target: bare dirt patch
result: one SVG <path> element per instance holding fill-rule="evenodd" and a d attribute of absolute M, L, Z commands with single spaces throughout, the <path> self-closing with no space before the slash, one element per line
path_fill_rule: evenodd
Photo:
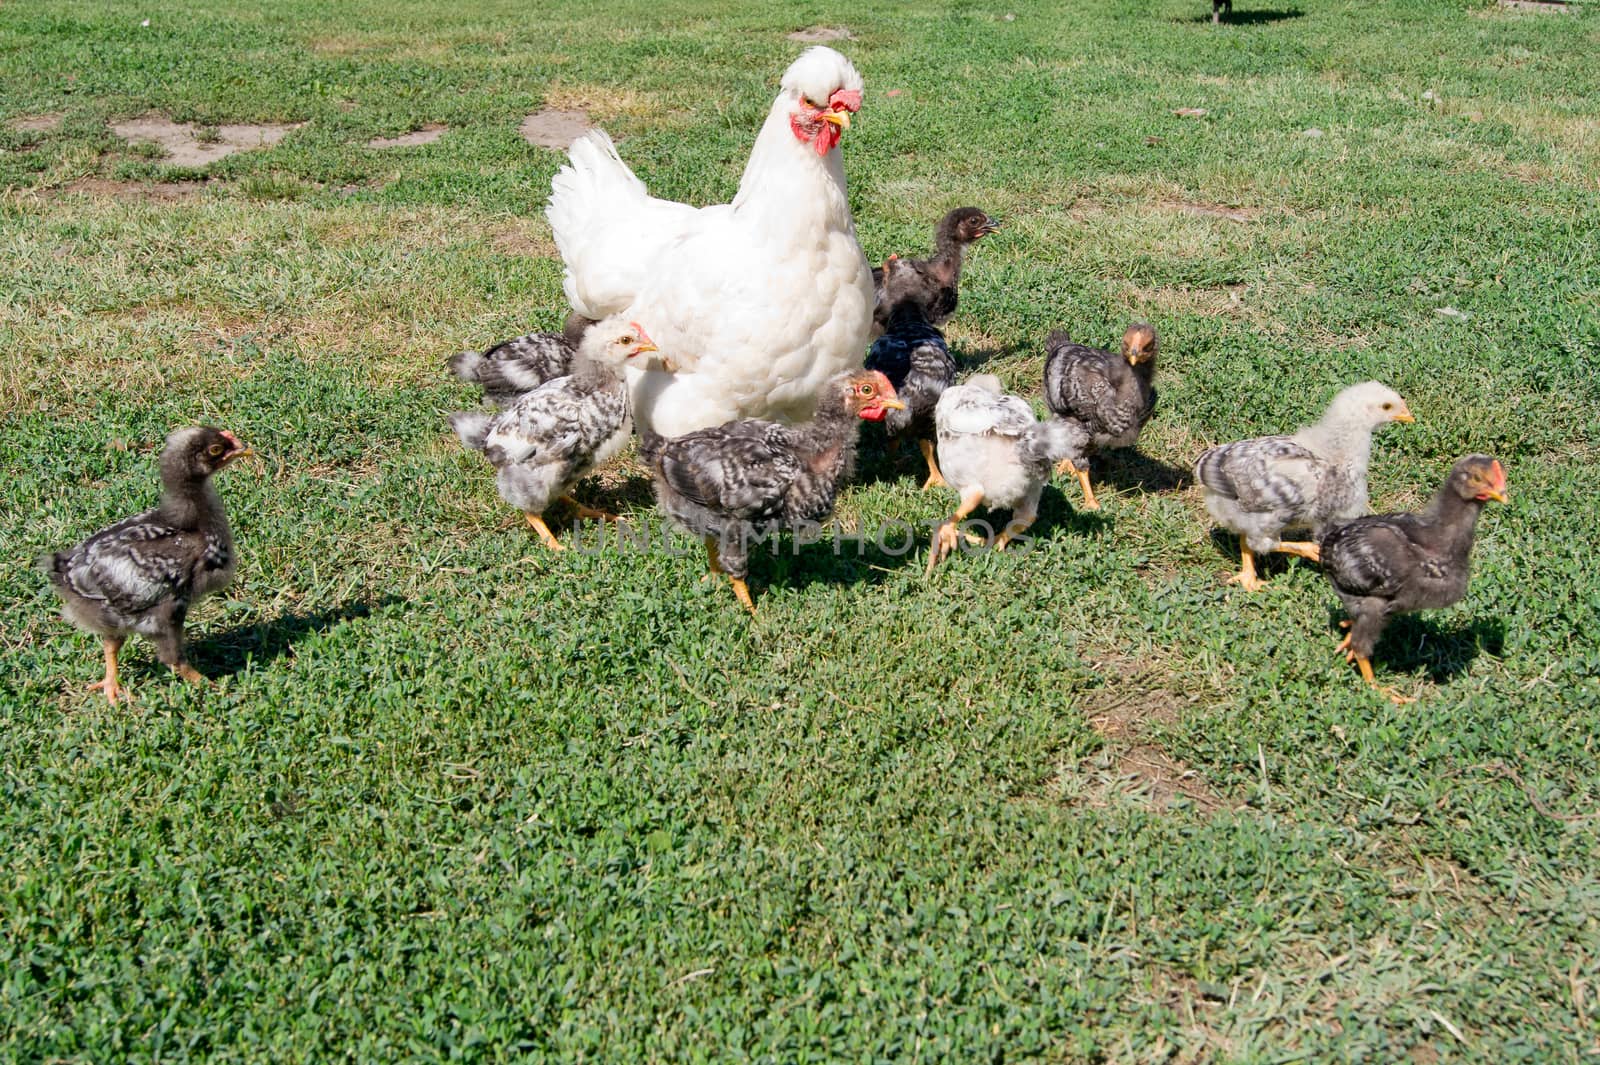
<path fill-rule="evenodd" d="M 268 124 L 230 124 L 217 127 L 215 139 L 201 140 L 197 126 L 191 123 L 177 123 L 163 115 L 154 114 L 113 124 L 110 130 L 120 138 L 134 144 L 145 143 L 155 144 L 166 152 L 166 161 L 173 165 L 200 168 L 236 153 L 274 146 L 295 129 L 301 128 L 306 123 Z"/>
<path fill-rule="evenodd" d="M 33 115 L 25 115 L 12 120 L 9 124 L 12 129 L 23 132 L 50 132 L 60 127 L 63 117 L 60 113 L 45 113 Z"/>
<path fill-rule="evenodd" d="M 568 110 L 548 108 L 525 117 L 519 128 L 521 135 L 531 145 L 562 151 L 566 150 L 575 139 L 594 128 L 586 110 Z"/>
<path fill-rule="evenodd" d="M 579 83 L 554 83 L 547 88 L 544 103 L 546 112 L 578 112 L 588 121 L 598 120 L 607 121 L 625 118 L 657 118 L 669 110 L 656 98 L 628 87 Z"/>
<path fill-rule="evenodd" d="M 789 33 L 787 37 L 791 40 L 810 43 L 817 43 L 844 40 L 856 40 L 856 35 L 844 27 L 813 26 Z"/>
<path fill-rule="evenodd" d="M 1223 218 L 1230 221 L 1242 223 L 1251 221 L 1257 213 L 1254 209 L 1234 208 L 1217 204 L 1177 201 L 1171 201 L 1161 204 L 1164 208 L 1203 216 Z"/>
<path fill-rule="evenodd" d="M 171 202 L 193 198 L 199 195 L 209 186 L 223 184 L 219 182 L 127 182 L 94 177 L 83 177 L 61 186 L 54 192 L 58 195 L 77 194 L 103 198 Z"/>
<path fill-rule="evenodd" d="M 367 147 L 373 149 L 386 149 L 419 146 L 434 143 L 444 136 L 449 127 L 443 124 L 428 124 L 417 130 L 389 138 L 375 138 L 367 142 Z"/>
<path fill-rule="evenodd" d="M 1108 806 L 1117 801 L 1132 801 L 1158 812 L 1170 808 L 1175 802 L 1186 801 L 1207 815 L 1229 806 L 1198 771 L 1172 756 L 1151 737 L 1152 732 L 1180 721 L 1184 703 L 1175 693 L 1151 684 L 1161 672 L 1159 664 L 1141 664 L 1117 658 L 1099 665 L 1118 680 L 1106 688 L 1090 693 L 1085 706 L 1086 722 L 1105 740 L 1102 750 L 1076 767 L 1063 771 L 1062 791 L 1076 794 L 1077 801 L 1093 806 Z"/>

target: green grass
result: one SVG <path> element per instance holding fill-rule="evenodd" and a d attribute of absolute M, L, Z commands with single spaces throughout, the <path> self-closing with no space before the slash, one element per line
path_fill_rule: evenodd
<path fill-rule="evenodd" d="M 1204 0 L 929 5 L 650 2 L 598 11 L 504 0 L 144 4 L 102 0 L 0 6 L 0 452 L 8 480 L 0 494 L 0 1055 L 15 1060 L 511 1060 L 1573 1061 L 1600 1052 L 1600 684 L 1600 568 L 1593 551 L 1600 472 L 1600 20 L 1430 0 L 1238 5 L 1238 24 L 1213 29 Z M 974 255 L 952 332 L 958 356 L 1035 395 L 1049 327 L 1108 344 L 1135 315 L 1162 330 L 1162 406 L 1141 451 L 1103 462 L 1105 510 L 1085 515 L 1051 489 L 1032 553 L 957 558 L 924 582 L 920 556 L 835 555 L 822 544 L 756 564 L 757 621 L 701 577 L 701 558 L 542 552 L 442 422 L 469 394 L 440 371 L 447 354 L 561 319 L 560 269 L 540 213 L 559 155 L 524 144 L 516 125 L 540 106 L 587 106 L 656 194 L 706 203 L 729 198 L 799 27 L 846 24 L 869 97 L 844 143 L 852 204 L 869 258 L 921 249 L 942 210 L 974 202 L 1007 221 Z M 1284 565 L 1255 598 L 1222 585 L 1232 557 L 1179 477 L 1203 446 L 1309 420 L 1340 386 L 1374 376 L 1398 388 L 1420 419 L 1378 438 L 1371 485 L 1379 509 L 1418 505 L 1461 453 L 1488 450 L 1507 464 L 1514 502 L 1485 516 L 1465 602 L 1391 627 L 1376 665 L 1420 702 L 1397 709 L 1365 692 L 1333 652 L 1335 599 L 1314 567 Z M 81 691 L 99 665 L 28 562 L 155 498 L 154 449 L 169 428 L 203 419 L 234 429 L 266 458 L 223 479 L 243 559 L 235 586 L 192 617 L 193 658 L 217 685 L 191 691 L 134 644 L 124 665 L 138 705 L 116 710 Z M 110 135 L 107 123 L 156 111 L 196 124 L 307 122 L 276 147 L 182 172 Z M 934 519 L 951 505 L 871 447 L 839 510 L 848 526 Z M 363 145 L 434 122 L 452 127 L 436 144 L 379 152 Z M 624 475 L 588 491 L 644 517 L 649 495 Z M 12 118 L 59 113 L 56 130 L 16 130 Z"/>

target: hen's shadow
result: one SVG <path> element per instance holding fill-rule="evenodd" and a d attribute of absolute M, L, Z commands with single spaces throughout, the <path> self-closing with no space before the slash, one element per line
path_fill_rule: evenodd
<path fill-rule="evenodd" d="M 346 621 L 368 617 L 376 610 L 404 601 L 397 596 L 386 596 L 379 600 L 354 602 L 326 611 L 303 614 L 285 614 L 273 619 L 235 627 L 208 636 L 189 645 L 189 658 L 200 672 L 213 679 L 240 673 L 249 663 L 266 664 L 289 652 L 297 642 L 312 634 L 324 632 Z"/>

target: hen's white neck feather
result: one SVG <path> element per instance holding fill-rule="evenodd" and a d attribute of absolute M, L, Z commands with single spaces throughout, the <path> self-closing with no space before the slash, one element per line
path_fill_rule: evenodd
<path fill-rule="evenodd" d="M 731 206 L 736 215 L 768 232 L 776 231 L 815 234 L 824 229 L 855 231 L 848 207 L 840 149 L 836 146 L 820 158 L 811 144 L 795 137 L 789 120 L 796 103 L 787 91 L 779 93 L 759 134 Z"/>

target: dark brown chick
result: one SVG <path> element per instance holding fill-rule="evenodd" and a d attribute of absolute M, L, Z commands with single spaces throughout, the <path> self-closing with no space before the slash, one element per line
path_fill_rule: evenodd
<path fill-rule="evenodd" d="M 1064 332 L 1052 332 L 1047 340 L 1044 391 L 1046 403 L 1057 417 L 1077 421 L 1089 435 L 1090 455 L 1101 449 L 1129 447 L 1135 444 L 1143 427 L 1153 413 L 1158 395 L 1153 383 L 1157 353 L 1157 339 L 1153 326 L 1136 322 L 1126 328 L 1120 355 L 1073 342 Z M 1083 489 L 1086 509 L 1099 509 L 1091 485 L 1087 463 L 1081 468 L 1064 463 L 1062 471 L 1075 473 Z"/>
<path fill-rule="evenodd" d="M 962 207 L 947 213 L 935 228 L 935 253 L 930 258 L 907 260 L 892 255 L 890 259 L 905 268 L 891 273 L 880 267 L 873 270 L 876 298 L 874 325 L 878 332 L 886 330 L 897 306 L 907 300 L 917 304 L 930 325 L 940 326 L 954 313 L 958 301 L 960 276 L 965 252 L 970 245 L 999 229 L 999 223 L 977 207 Z"/>
<path fill-rule="evenodd" d="M 137 632 L 154 641 L 160 659 L 186 680 L 203 684 L 204 678 L 185 660 L 183 628 L 188 608 L 199 599 L 226 586 L 233 578 L 236 562 L 229 522 L 211 477 L 251 451 L 231 433 L 208 426 L 177 430 L 168 436 L 160 461 L 163 492 L 159 506 L 103 529 L 71 549 L 42 557 L 39 564 L 64 602 L 64 616 L 80 628 L 103 638 L 106 675 L 90 688 L 102 690 L 113 705 L 128 691 L 118 681 L 118 654 L 128 635 Z"/>
<path fill-rule="evenodd" d="M 746 583 L 750 545 L 785 529 L 823 521 L 832 513 L 838 484 L 852 472 L 860 421 L 881 421 L 888 412 L 904 409 L 888 379 L 881 372 L 864 370 L 837 375 L 823 388 L 813 420 L 795 426 L 757 419 L 737 420 L 667 440 L 644 430 L 640 455 L 652 470 L 658 504 L 671 519 L 705 542 L 711 574 L 727 574 L 738 599 L 752 614 L 756 611 Z"/>
<path fill-rule="evenodd" d="M 1480 453 L 1459 459 L 1427 507 L 1418 514 L 1400 513 L 1363 517 L 1331 529 L 1321 540 L 1321 563 L 1351 619 L 1343 624 L 1350 630 L 1337 649 L 1356 664 L 1365 683 L 1377 688 L 1370 659 L 1378 640 L 1392 615 L 1442 608 L 1458 602 L 1467 590 L 1476 522 L 1486 501 L 1508 502 L 1506 477 L 1499 461 Z M 1414 700 L 1386 688 L 1380 690 L 1397 704 Z"/>

